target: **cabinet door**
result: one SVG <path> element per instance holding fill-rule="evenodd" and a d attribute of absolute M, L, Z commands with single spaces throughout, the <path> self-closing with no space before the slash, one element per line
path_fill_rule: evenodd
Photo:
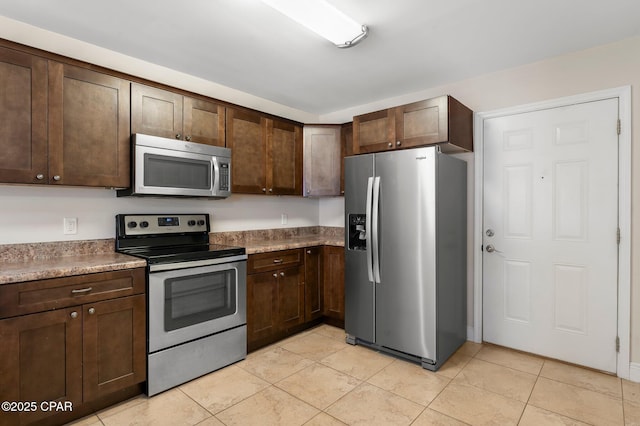
<path fill-rule="evenodd" d="M 315 126 L 304 126 L 303 132 L 304 172 L 304 196 L 329 196 L 340 195 L 340 182 L 342 157 L 341 126 Z"/>
<path fill-rule="evenodd" d="M 0 401 L 37 401 L 38 409 L 34 412 L 11 413 L 0 411 L 0 424 L 6 425 L 24 424 L 57 413 L 39 410 L 39 403 L 43 401 L 68 401 L 78 407 L 82 402 L 82 312 L 78 307 L 59 310 L 0 320 L 0 380 Z"/>
<path fill-rule="evenodd" d="M 304 282 L 305 286 L 305 321 L 310 321 L 318 318 L 323 315 L 323 287 L 322 254 L 321 246 L 305 248 L 305 278 Z"/>
<path fill-rule="evenodd" d="M 130 146 L 129 113 L 130 95 L 129 82 L 112 76 L 81 68 L 54 62 L 49 62 L 49 183 L 72 185 L 107 187 L 127 187 L 130 183 L 129 172 Z"/>
<path fill-rule="evenodd" d="M 340 170 L 341 169 L 340 187 L 340 191 L 341 195 L 344 195 L 344 157 L 354 155 L 353 140 L 353 122 L 349 123 L 342 124 L 341 135 L 342 154 Z"/>
<path fill-rule="evenodd" d="M 324 278 L 324 315 L 330 318 L 343 322 L 344 320 L 344 248 L 333 246 L 324 246 L 323 260 Z"/>
<path fill-rule="evenodd" d="M 183 139 L 183 96 L 179 94 L 143 85 L 131 83 L 131 133 L 139 133 L 175 139 Z"/>
<path fill-rule="evenodd" d="M 401 147 L 412 147 L 444 142 L 448 140 L 448 96 L 439 97 L 401 106 L 395 108 L 396 114 L 396 137 Z"/>
<path fill-rule="evenodd" d="M 231 149 L 232 161 L 232 192 L 250 194 L 265 194 L 267 185 L 266 176 L 266 119 L 257 113 L 228 108 L 226 114 L 226 146 Z"/>
<path fill-rule="evenodd" d="M 224 147 L 225 145 L 225 108 L 221 105 L 212 102 L 186 97 L 184 99 L 184 140 L 205 144 Z"/>
<path fill-rule="evenodd" d="M 48 174 L 47 163 L 47 61 L 41 58 L 6 48 L 0 48 L 0 115 L 2 122 L 2 130 L 0 137 L 0 183 L 45 183 Z"/>
<path fill-rule="evenodd" d="M 252 350 L 254 342 L 258 342 L 262 339 L 267 339 L 275 334 L 278 330 L 278 283 L 277 278 L 272 276 L 277 272 L 266 272 L 262 273 L 252 274 L 247 275 L 247 329 L 248 349 Z"/>
<path fill-rule="evenodd" d="M 84 329 L 83 339 L 84 359 L 83 371 L 84 395 L 84 401 L 90 401 L 118 390 L 143 382 L 146 377 L 146 344 L 145 295 L 137 295 L 129 297 L 121 298 L 83 305 Z"/>
<path fill-rule="evenodd" d="M 297 325 L 302 324 L 305 320 L 305 295 L 304 270 L 302 266 L 295 268 L 290 268 L 277 271 L 278 285 L 278 297 L 279 325 L 281 330 L 286 330 Z"/>
<path fill-rule="evenodd" d="M 268 190 L 270 194 L 279 195 L 300 195 L 302 192 L 302 130 L 301 126 L 277 120 L 267 120 L 268 126 L 268 153 L 267 178 Z"/>
<path fill-rule="evenodd" d="M 383 151 L 394 148 L 396 140 L 395 131 L 395 123 L 396 117 L 394 109 L 388 109 L 354 117 L 353 124 L 353 141 L 354 153 L 357 154 Z"/>

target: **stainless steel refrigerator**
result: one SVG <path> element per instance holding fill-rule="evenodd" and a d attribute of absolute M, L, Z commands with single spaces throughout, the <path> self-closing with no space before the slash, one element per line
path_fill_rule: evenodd
<path fill-rule="evenodd" d="M 345 158 L 345 324 L 348 344 L 360 344 L 419 362 L 425 369 L 436 370 L 466 340 L 467 278 L 466 266 L 467 236 L 467 209 L 466 161 L 439 152 L 437 146 L 354 156 Z"/>

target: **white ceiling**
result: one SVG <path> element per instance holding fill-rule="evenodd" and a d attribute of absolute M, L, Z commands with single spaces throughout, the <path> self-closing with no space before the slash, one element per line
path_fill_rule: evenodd
<path fill-rule="evenodd" d="M 256 0 L 0 0 L 0 15 L 202 78 L 309 113 L 324 114 L 540 60 L 553 56 L 640 35 L 640 0 L 328 0 L 339 9 L 370 28 L 370 34 L 360 45 L 347 49 L 340 49 Z"/>

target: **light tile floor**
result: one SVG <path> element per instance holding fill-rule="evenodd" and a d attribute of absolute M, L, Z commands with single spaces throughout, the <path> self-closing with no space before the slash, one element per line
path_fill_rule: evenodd
<path fill-rule="evenodd" d="M 74 423 L 87 426 L 154 425 L 315 425 L 533 425 L 640 425 L 640 384 L 585 369 L 490 345 L 468 342 L 435 374 L 412 363 L 344 342 L 344 330 L 326 325 L 322 325 L 250 354 L 247 359 L 151 398 L 140 396 Z"/>

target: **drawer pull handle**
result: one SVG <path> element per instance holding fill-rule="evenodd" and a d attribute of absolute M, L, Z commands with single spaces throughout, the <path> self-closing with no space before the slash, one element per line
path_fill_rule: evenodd
<path fill-rule="evenodd" d="M 273 276 L 275 278 L 277 278 L 277 273 L 274 273 Z"/>
<path fill-rule="evenodd" d="M 94 307 L 92 307 L 88 309 L 88 313 L 91 315 L 95 314 L 96 311 Z"/>
<path fill-rule="evenodd" d="M 273 262 L 275 264 L 279 264 L 283 262 L 283 259 L 274 259 Z"/>
<path fill-rule="evenodd" d="M 280 276 L 284 277 L 285 275 L 285 273 L 284 272 L 280 272 Z"/>
<path fill-rule="evenodd" d="M 78 317 L 78 313 L 75 311 L 73 312 L 71 312 L 70 316 L 72 319 L 76 319 Z"/>
<path fill-rule="evenodd" d="M 79 289 L 75 289 L 71 290 L 71 293 L 74 294 L 81 294 L 86 293 L 92 291 L 92 287 L 88 287 L 88 288 Z"/>

